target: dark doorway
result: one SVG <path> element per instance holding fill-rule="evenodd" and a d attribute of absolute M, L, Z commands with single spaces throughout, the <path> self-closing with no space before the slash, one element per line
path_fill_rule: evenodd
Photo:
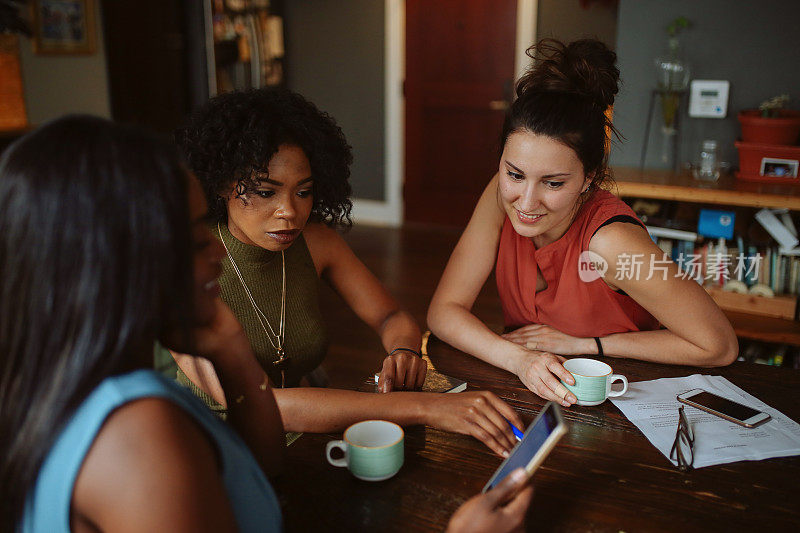
<path fill-rule="evenodd" d="M 434 2 L 419 0 L 406 0 L 405 155 L 405 176 L 404 199 L 406 221 L 465 226 L 483 189 L 497 170 L 499 153 L 499 140 L 505 110 L 511 101 L 514 70 L 517 0 L 438 0 Z"/>
<path fill-rule="evenodd" d="M 139 0 L 135 1 L 103 0 L 102 15 L 105 34 L 106 54 L 112 118 L 117 121 L 137 124 L 168 135 L 185 120 L 186 115 L 192 107 L 208 98 L 204 35 L 203 2 L 195 0 L 170 1 L 156 0 Z"/>

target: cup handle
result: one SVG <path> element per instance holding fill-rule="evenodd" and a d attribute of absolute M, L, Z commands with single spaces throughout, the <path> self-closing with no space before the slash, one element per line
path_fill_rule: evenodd
<path fill-rule="evenodd" d="M 615 381 L 623 381 L 623 389 L 620 391 L 616 391 L 610 390 L 608 397 L 615 397 L 623 395 L 627 390 L 628 386 L 628 382 L 626 377 L 622 375 L 611 375 L 611 382 L 612 386 Z"/>
<path fill-rule="evenodd" d="M 327 442 L 326 448 L 326 457 L 329 463 L 334 466 L 339 467 L 347 467 L 347 461 L 346 457 L 339 459 L 333 459 L 331 456 L 331 451 L 335 448 L 341 449 L 346 454 L 346 445 L 345 441 L 341 440 Z"/>

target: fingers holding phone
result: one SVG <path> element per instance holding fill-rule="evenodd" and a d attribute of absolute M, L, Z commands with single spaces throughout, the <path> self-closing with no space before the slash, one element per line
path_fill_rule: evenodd
<path fill-rule="evenodd" d="M 447 528 L 447 532 L 508 532 L 522 530 L 527 512 L 533 495 L 533 487 L 529 485 L 530 478 L 524 468 L 518 468 L 509 475 L 499 484 L 487 492 L 475 496 L 463 504 L 452 517 Z"/>

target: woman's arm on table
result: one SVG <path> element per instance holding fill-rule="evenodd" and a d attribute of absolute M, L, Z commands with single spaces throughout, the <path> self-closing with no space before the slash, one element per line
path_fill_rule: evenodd
<path fill-rule="evenodd" d="M 517 413 L 493 393 L 486 391 L 473 391 L 454 394 L 411 392 L 395 392 L 380 394 L 325 388 L 299 387 L 283 389 L 273 389 L 286 431 L 320 433 L 342 431 L 352 424 L 363 420 L 374 419 L 388 420 L 403 426 L 423 424 L 444 430 L 473 436 L 500 455 L 511 450 L 517 442 L 503 416 L 520 429 L 524 424 Z M 177 355 L 176 360 L 186 376 L 223 406 L 227 406 L 223 389 L 210 364 L 186 355 Z M 258 426 L 263 425 L 262 420 L 255 418 L 246 423 Z"/>
<path fill-rule="evenodd" d="M 319 274 L 345 301 L 356 314 L 380 336 L 384 348 L 389 355 L 384 358 L 378 385 L 380 392 L 394 390 L 409 390 L 421 387 L 424 382 L 427 368 L 426 362 L 408 349 L 419 353 L 421 342 L 420 329 L 410 314 L 404 311 L 381 283 L 357 257 L 337 232 L 321 224 L 309 224 L 304 231 L 307 244 Z"/>
<path fill-rule="evenodd" d="M 505 456 L 517 443 L 510 427 L 504 418 L 509 420 L 518 428 L 524 427 L 523 422 L 512 408 L 490 391 L 474 391 L 451 394 L 415 392 L 395 392 L 379 394 L 333 389 L 323 389 L 302 387 L 278 390 L 276 396 L 288 431 L 327 432 L 341 431 L 355 422 L 373 418 L 392 421 L 402 426 L 423 424 L 447 431 L 469 435 L 479 440 L 497 454 Z"/>
<path fill-rule="evenodd" d="M 195 331 L 195 349 L 202 358 L 178 353 L 165 341 L 177 363 L 191 379 L 215 398 L 228 406 L 228 421 L 245 441 L 267 475 L 275 474 L 279 469 L 285 448 L 284 432 L 280 412 L 267 376 L 257 362 L 243 330 L 230 309 L 218 297 L 216 301 L 217 311 L 213 323 Z M 251 420 L 259 420 L 260 424 L 252 424 Z"/>
<path fill-rule="evenodd" d="M 601 228 L 590 241 L 589 250 L 602 256 L 610 266 L 603 277 L 611 287 L 621 289 L 654 316 L 667 329 L 613 334 L 600 339 L 604 355 L 631 358 L 664 363 L 711 367 L 730 364 L 738 356 L 738 342 L 729 321 L 707 293 L 696 281 L 682 277 L 677 265 L 666 257 L 662 250 L 655 245 L 643 228 L 625 223 L 614 223 Z M 579 338 L 566 335 L 547 325 L 529 325 L 505 336 L 523 346 L 568 355 L 599 353 L 594 338 Z M 633 263 L 634 257 L 642 263 L 637 273 Z"/>
<path fill-rule="evenodd" d="M 528 388 L 544 398 L 568 406 L 576 400 L 558 380 L 558 376 L 569 383 L 574 383 L 573 377 L 561 366 L 562 358 L 550 353 L 532 350 L 504 338 L 491 330 L 471 312 L 472 306 L 495 265 L 502 227 L 505 215 L 497 203 L 497 176 L 495 176 L 482 194 L 471 219 L 450 258 L 434 295 L 428 313 L 427 320 L 431 331 L 441 339 L 458 349 L 517 375 Z"/>
<path fill-rule="evenodd" d="M 650 238 L 645 229 L 630 224 L 614 223 L 600 229 L 590 241 L 589 249 L 601 255 L 611 266 L 604 277 L 608 282 L 621 289 L 654 316 L 667 330 L 662 330 L 614 334 L 601 339 L 604 352 L 609 355 L 667 363 L 701 366 L 721 366 L 731 364 L 738 356 L 738 343 L 731 324 L 713 300 L 697 282 L 681 276 L 677 265 L 666 257 Z M 619 259 L 643 254 L 647 274 L 628 276 Z M 655 270 L 648 280 L 650 262 L 659 260 L 666 268 L 666 274 Z"/>

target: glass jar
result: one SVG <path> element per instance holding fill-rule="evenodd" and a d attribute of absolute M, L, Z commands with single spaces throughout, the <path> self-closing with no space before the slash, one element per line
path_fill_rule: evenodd
<path fill-rule="evenodd" d="M 658 93 L 661 106 L 662 122 L 661 130 L 663 140 L 661 161 L 666 164 L 669 160 L 670 154 L 670 147 L 675 143 L 676 129 L 676 122 L 682 95 L 686 91 L 690 77 L 690 68 L 688 63 L 684 58 L 681 50 L 680 43 L 677 37 L 670 37 L 668 44 L 668 50 L 655 59 L 656 88 Z"/>
<path fill-rule="evenodd" d="M 696 179 L 704 181 L 715 181 L 719 179 L 720 173 L 717 151 L 717 140 L 705 140 L 702 144 L 702 149 L 700 155 L 700 162 L 699 166 L 695 167 L 693 173 Z"/>

